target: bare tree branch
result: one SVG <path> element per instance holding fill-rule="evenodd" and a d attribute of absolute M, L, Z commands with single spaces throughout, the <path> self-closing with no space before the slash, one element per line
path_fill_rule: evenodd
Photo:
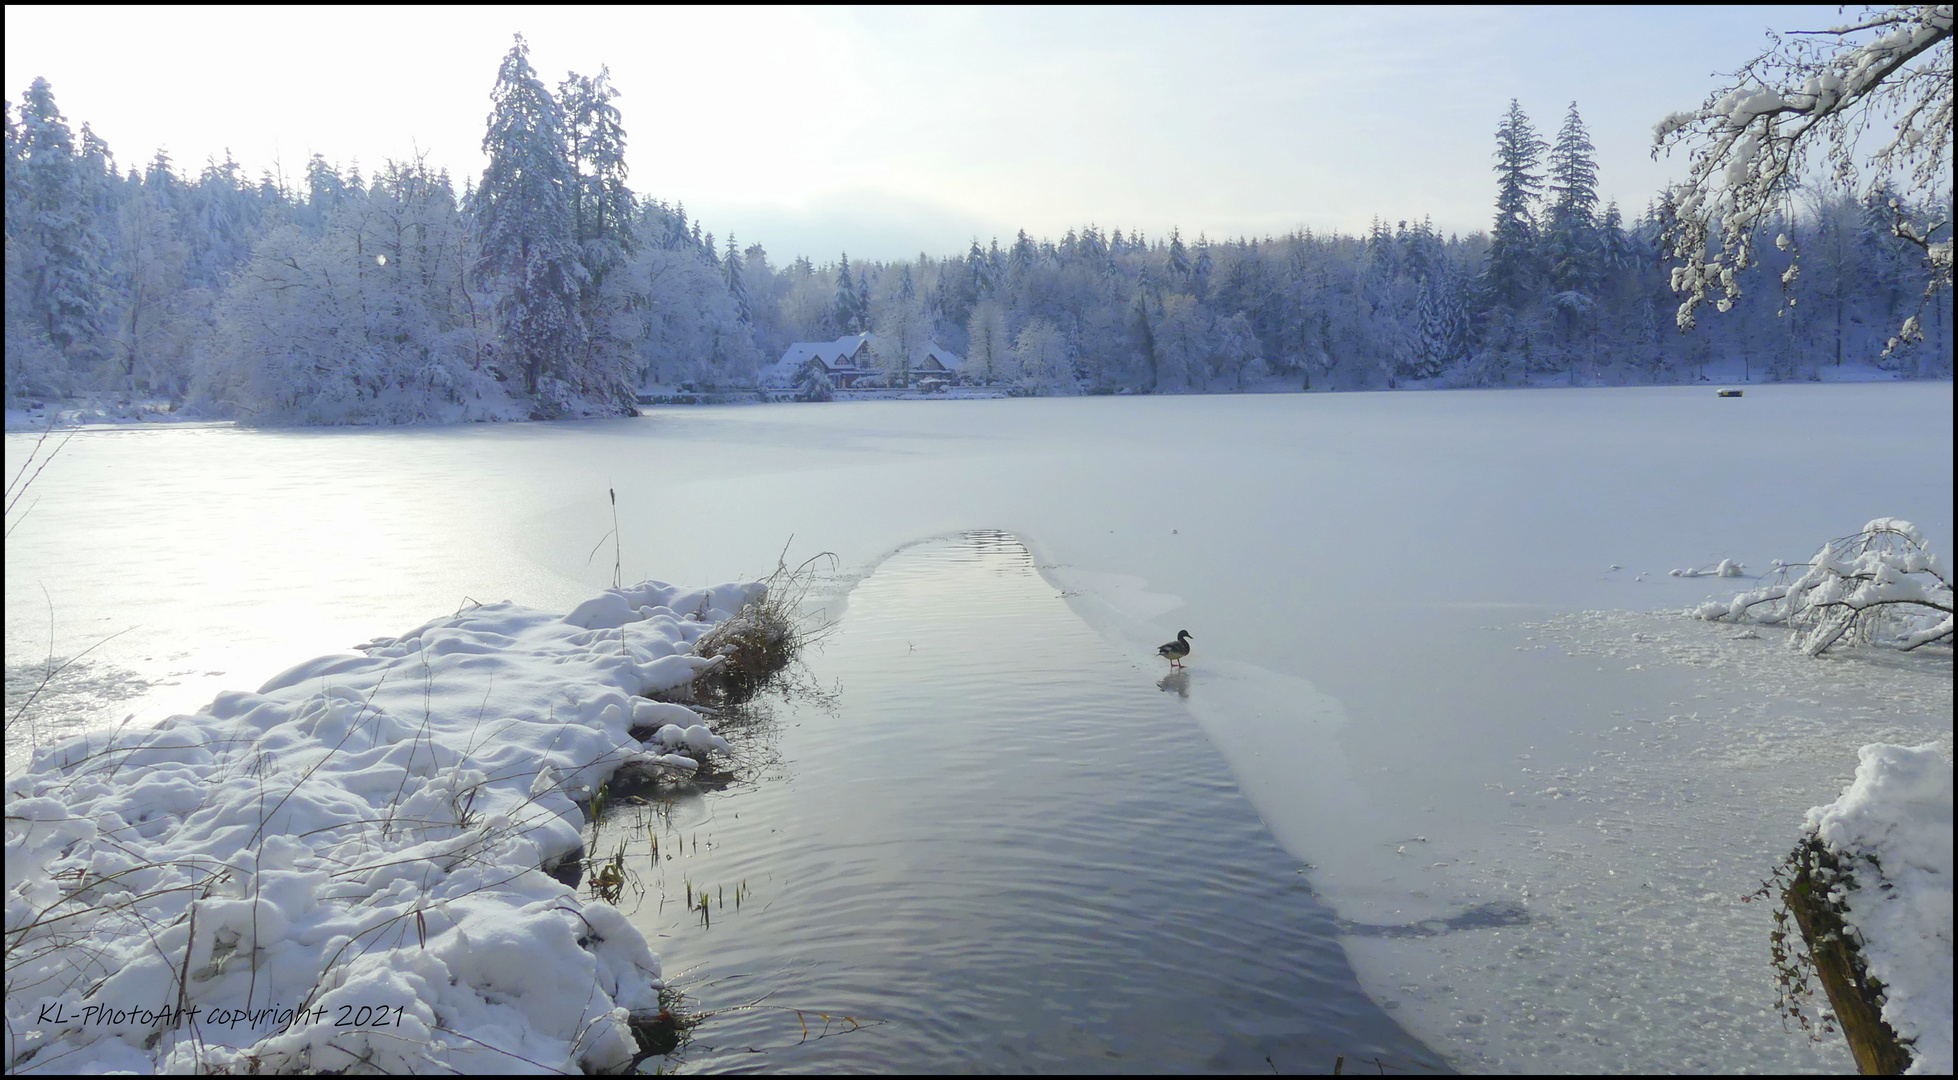
<path fill-rule="evenodd" d="M 1727 311 L 1741 294 L 1737 273 L 1753 264 L 1754 229 L 1782 209 L 1807 170 L 1810 152 L 1819 145 L 1835 183 L 1846 190 L 1860 186 L 1856 142 L 1876 118 L 1890 119 L 1896 135 L 1860 163 L 1868 195 L 1903 171 L 1914 197 L 1944 213 L 1927 225 L 1911 223 L 1894 200 L 1895 234 L 1923 248 L 1929 276 L 1925 298 L 1953 284 L 1949 194 L 1952 174 L 1952 5 L 1909 5 L 1870 11 L 1860 19 L 1827 30 L 1770 34 L 1772 46 L 1736 72 L 1727 87 L 1710 95 L 1697 110 L 1673 113 L 1655 126 L 1654 157 L 1683 146 L 1691 152 L 1690 177 L 1671 192 L 1679 222 L 1672 235 L 1673 254 L 1684 263 L 1673 270 L 1672 288 L 1683 296 L 1677 319 L 1683 330 L 1695 325 L 1694 311 L 1718 288 L 1717 309 Z M 1913 313 L 1889 345 L 1921 339 Z"/>

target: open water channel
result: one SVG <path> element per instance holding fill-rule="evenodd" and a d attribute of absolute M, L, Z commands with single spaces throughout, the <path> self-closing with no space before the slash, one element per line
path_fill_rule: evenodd
<path fill-rule="evenodd" d="M 1314 898 L 1299 861 L 1281 850 L 1179 700 L 1190 679 L 1121 654 L 1075 616 L 1012 535 L 973 533 L 912 546 L 885 561 L 850 593 L 847 613 L 807 666 L 829 693 L 773 698 L 745 731 L 748 769 L 735 785 L 614 811 L 597 847 L 603 856 L 625 846 L 641 892 L 626 904 L 700 1022 L 677 1058 L 688 1071 L 1329 1071 L 1339 1057 L 1370 1072 L 1444 1071 L 1441 1061 L 1363 993 L 1337 941 L 1334 915 Z"/>

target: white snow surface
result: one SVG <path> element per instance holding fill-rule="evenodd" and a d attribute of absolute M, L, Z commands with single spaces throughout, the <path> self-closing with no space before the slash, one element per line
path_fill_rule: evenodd
<path fill-rule="evenodd" d="M 587 900 L 539 868 L 581 850 L 582 800 L 621 768 L 694 768 L 695 756 L 730 749 L 688 708 L 639 696 L 683 686 L 714 660 L 688 654 L 699 635 L 764 593 L 757 583 L 691 590 L 652 582 L 600 594 L 563 617 L 505 602 L 475 606 L 391 638 L 294 666 L 251 693 L 223 692 L 203 710 L 146 727 L 93 732 L 44 749 L 6 787 L 7 1048 L 9 1072 L 209 1071 L 568 1072 L 626 1066 L 634 1051 L 628 1014 L 658 1008 L 659 962 L 642 936 L 610 904 Z M 656 728 L 644 746 L 629 731 Z"/>
<path fill-rule="evenodd" d="M 1911 1074 L 1952 1074 L 1953 947 L 1953 766 L 1947 749 L 1934 744 L 1908 747 L 1877 743 L 1861 747 L 1855 779 L 1834 802 L 1810 809 L 1805 826 L 1831 851 L 1844 859 L 1856 882 L 1845 894 L 1844 922 L 1861 937 L 1861 951 L 1871 974 L 1885 985 L 1882 1016 L 1901 1039 L 1912 1044 Z"/>

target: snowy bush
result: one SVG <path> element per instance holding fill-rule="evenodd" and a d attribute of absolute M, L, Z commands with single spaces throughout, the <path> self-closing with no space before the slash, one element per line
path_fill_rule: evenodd
<path fill-rule="evenodd" d="M 797 399 L 802 401 L 825 402 L 833 399 L 834 389 L 832 381 L 820 363 L 813 362 L 801 372 L 797 382 L 798 390 Z"/>
<path fill-rule="evenodd" d="M 1915 526 L 1898 518 L 1870 520 L 1859 533 L 1827 542 L 1808 563 L 1779 565 L 1775 581 L 1725 602 L 1709 602 L 1687 612 L 1702 620 L 1749 620 L 1764 624 L 1786 624 L 1796 632 L 1790 644 L 1814 656 L 1838 644 L 1887 644 L 1907 651 L 1934 642 L 1949 643 L 1953 637 L 1953 591 L 1946 569 Z"/>

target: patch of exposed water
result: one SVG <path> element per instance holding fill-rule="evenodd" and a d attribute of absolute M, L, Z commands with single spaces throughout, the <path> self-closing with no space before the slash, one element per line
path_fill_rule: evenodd
<path fill-rule="evenodd" d="M 1441 1072 L 1443 1063 L 1362 992 L 1336 939 L 1341 929 L 1234 784 L 1230 771 L 1174 696 L 1189 686 L 1122 653 L 1078 619 L 1011 535 L 977 534 L 910 547 L 888 559 L 851 592 L 847 614 L 809 666 L 832 691 L 824 701 L 792 696 L 765 703 L 770 717 L 743 731 L 751 773 L 733 785 L 610 812 L 596 848 L 605 857 L 622 847 L 637 879 L 620 903 L 651 939 L 687 1009 L 706 1015 L 676 1059 L 652 1059 L 696 1071 L 1328 1071 L 1342 1054 L 1350 1068 Z"/>

